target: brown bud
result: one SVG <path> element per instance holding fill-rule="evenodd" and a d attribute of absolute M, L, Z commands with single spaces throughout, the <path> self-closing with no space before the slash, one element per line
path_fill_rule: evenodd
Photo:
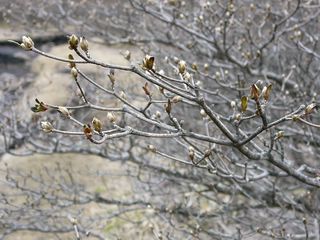
<path fill-rule="evenodd" d="M 150 90 L 149 89 L 147 81 L 143 87 L 142 87 L 144 91 L 147 96 L 151 96 Z"/>
<path fill-rule="evenodd" d="M 109 80 L 111 81 L 112 87 L 114 86 L 116 78 L 115 80 L 115 73 L 114 69 L 110 69 L 109 73 L 108 74 Z"/>
<path fill-rule="evenodd" d="M 272 84 L 268 84 L 270 85 L 264 87 L 262 91 L 262 95 L 265 101 L 268 101 L 271 93 L 272 88 Z"/>
<path fill-rule="evenodd" d="M 260 90 L 256 84 L 253 84 L 251 87 L 251 92 L 250 97 L 256 101 L 259 99 L 260 94 Z"/>
<path fill-rule="evenodd" d="M 153 56 L 147 55 L 146 55 L 143 61 L 143 67 L 148 70 L 152 70 L 153 69 L 154 65 L 155 58 Z"/>
<path fill-rule="evenodd" d="M 170 114 L 172 109 L 172 105 L 170 100 L 169 98 L 166 105 L 165 103 L 165 111 L 169 114 Z"/>
<path fill-rule="evenodd" d="M 83 132 L 87 139 L 88 139 L 92 138 L 93 132 L 93 131 L 90 125 L 89 124 L 85 124 L 83 127 Z"/>

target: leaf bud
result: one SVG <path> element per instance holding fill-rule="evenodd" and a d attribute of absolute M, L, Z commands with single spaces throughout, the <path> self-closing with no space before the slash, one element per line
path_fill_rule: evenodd
<path fill-rule="evenodd" d="M 76 68 L 74 66 L 71 70 L 71 75 L 76 79 L 78 75 L 78 72 Z"/>
<path fill-rule="evenodd" d="M 115 123 L 116 119 L 116 115 L 115 117 L 114 113 L 110 112 L 108 112 L 107 117 L 108 121 L 112 123 Z"/>
<path fill-rule="evenodd" d="M 98 118 L 94 117 L 92 120 L 92 123 L 94 130 L 100 133 L 101 133 L 102 129 L 102 124 L 100 120 Z"/>
<path fill-rule="evenodd" d="M 143 67 L 148 70 L 152 70 L 154 67 L 154 62 L 155 58 L 152 56 L 148 55 L 147 54 L 143 60 Z"/>
<path fill-rule="evenodd" d="M 82 50 L 86 53 L 88 52 L 88 42 L 85 37 L 80 37 L 80 46 Z"/>
<path fill-rule="evenodd" d="M 62 115 L 63 115 L 68 118 L 70 117 L 70 112 L 69 111 L 66 107 L 60 106 L 59 105 L 58 110 Z"/>
<path fill-rule="evenodd" d="M 157 150 L 155 146 L 150 144 L 149 146 L 148 144 L 148 150 L 155 153 Z"/>
<path fill-rule="evenodd" d="M 181 59 L 178 63 L 178 69 L 180 74 L 183 74 L 186 70 L 186 62 L 182 60 Z"/>
<path fill-rule="evenodd" d="M 34 48 L 34 43 L 32 39 L 30 37 L 24 36 L 22 38 L 22 43 L 19 45 L 25 50 L 32 50 L 33 46 Z"/>
<path fill-rule="evenodd" d="M 76 49 L 77 49 L 79 41 L 78 37 L 74 34 L 72 34 L 69 38 L 69 42 L 68 40 L 69 45 L 69 49 L 73 50 Z"/>
<path fill-rule="evenodd" d="M 43 131 L 47 133 L 52 132 L 53 128 L 52 124 L 50 122 L 46 121 L 42 121 L 40 124 Z"/>

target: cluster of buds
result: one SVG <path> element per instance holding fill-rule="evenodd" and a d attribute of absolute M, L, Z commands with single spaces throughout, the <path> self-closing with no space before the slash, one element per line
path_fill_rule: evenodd
<path fill-rule="evenodd" d="M 268 102 L 271 93 L 272 87 L 272 86 L 270 83 L 268 86 L 264 86 L 262 92 L 257 85 L 258 84 L 253 84 L 251 87 L 251 91 L 250 96 L 252 100 L 253 98 L 256 102 L 262 96 L 266 102 L 267 100 Z"/>
<path fill-rule="evenodd" d="M 32 50 L 33 46 L 34 48 L 34 43 L 32 39 L 30 37 L 24 36 L 22 38 L 22 43 L 19 45 L 25 50 Z"/>
<path fill-rule="evenodd" d="M 34 112 L 43 112 L 47 110 L 48 108 L 46 104 L 42 102 L 41 102 L 37 99 L 35 99 L 36 103 L 34 107 L 31 107 L 31 110 Z"/>

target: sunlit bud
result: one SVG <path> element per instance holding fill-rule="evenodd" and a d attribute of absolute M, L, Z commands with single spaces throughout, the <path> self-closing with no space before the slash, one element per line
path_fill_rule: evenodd
<path fill-rule="evenodd" d="M 52 132 L 53 128 L 52 124 L 50 122 L 46 121 L 42 121 L 40 124 L 43 131 L 47 133 Z"/>
<path fill-rule="evenodd" d="M 215 76 L 218 80 L 219 79 L 221 75 L 219 71 L 218 70 L 215 74 Z"/>
<path fill-rule="evenodd" d="M 238 121 L 242 120 L 241 119 L 241 114 L 239 112 L 237 115 L 236 113 L 235 119 Z"/>
<path fill-rule="evenodd" d="M 157 150 L 155 146 L 150 144 L 149 146 L 148 144 L 148 150 L 152 152 L 156 152 L 156 150 Z"/>
<path fill-rule="evenodd" d="M 181 101 L 182 101 L 182 97 L 180 96 L 174 96 L 171 100 L 172 103 L 177 103 Z"/>
<path fill-rule="evenodd" d="M 189 155 L 188 153 L 190 159 L 193 160 L 194 160 L 195 152 L 195 150 L 191 145 L 188 150 L 189 151 Z"/>
<path fill-rule="evenodd" d="M 202 109 L 200 110 L 200 114 L 204 119 L 207 115 L 204 109 Z"/>
<path fill-rule="evenodd" d="M 76 68 L 74 66 L 71 70 L 71 72 L 72 76 L 76 79 L 78 75 L 78 72 Z"/>
<path fill-rule="evenodd" d="M 178 64 L 180 60 L 178 59 L 180 58 L 174 57 L 173 59 L 174 63 Z"/>
<path fill-rule="evenodd" d="M 124 58 L 129 61 L 131 58 L 131 52 L 128 50 L 126 50 L 124 54 Z"/>
<path fill-rule="evenodd" d="M 148 70 L 152 70 L 154 66 L 154 62 L 155 58 L 152 56 L 148 55 L 147 54 L 143 60 L 143 67 Z"/>
<path fill-rule="evenodd" d="M 204 65 L 204 70 L 207 72 L 209 69 L 209 65 L 210 64 L 206 63 Z"/>
<path fill-rule="evenodd" d="M 125 99 L 127 98 L 125 92 L 124 91 L 120 91 L 120 95 L 119 93 L 120 98 Z"/>
<path fill-rule="evenodd" d="M 100 133 L 101 133 L 102 129 L 102 124 L 100 120 L 98 118 L 94 117 L 92 121 L 92 123 L 94 130 Z"/>
<path fill-rule="evenodd" d="M 72 225 L 77 225 L 78 223 L 77 219 L 72 217 L 69 217 L 69 219 Z"/>
<path fill-rule="evenodd" d="M 155 113 L 156 118 L 159 118 L 157 119 L 161 118 L 161 112 L 160 111 L 156 111 L 156 115 Z"/>
<path fill-rule="evenodd" d="M 81 37 L 80 40 L 80 46 L 83 51 L 87 53 L 88 51 L 88 41 L 84 38 L 86 37 Z"/>
<path fill-rule="evenodd" d="M 25 50 L 30 50 L 34 47 L 34 43 L 32 39 L 30 37 L 24 36 L 22 38 L 22 43 L 19 45 Z"/>
<path fill-rule="evenodd" d="M 312 103 L 308 105 L 305 109 L 305 114 L 310 114 L 316 110 L 317 109 L 317 105 L 314 103 Z"/>
<path fill-rule="evenodd" d="M 70 49 L 72 50 L 77 48 L 78 46 L 79 40 L 77 36 L 73 34 L 69 37 L 69 42 L 68 40 L 69 45 L 69 49 Z"/>
<path fill-rule="evenodd" d="M 63 115 L 68 118 L 70 117 L 70 112 L 69 111 L 66 107 L 60 106 L 59 105 L 58 110 L 62 115 Z"/>
<path fill-rule="evenodd" d="M 197 81 L 195 84 L 196 86 L 200 88 L 201 86 L 202 88 L 202 82 L 201 81 Z"/>
<path fill-rule="evenodd" d="M 108 112 L 107 117 L 108 121 L 112 123 L 115 123 L 116 119 L 116 115 L 115 117 L 114 113 L 110 112 Z"/>
<path fill-rule="evenodd" d="M 162 69 L 157 73 L 160 75 L 165 75 L 165 73 L 163 69 Z"/>
<path fill-rule="evenodd" d="M 277 132 L 274 140 L 277 140 L 283 137 L 284 137 L 284 131 L 280 131 L 278 132 Z"/>
<path fill-rule="evenodd" d="M 178 69 L 180 74 L 183 74 L 186 70 L 186 62 L 182 60 L 181 59 L 178 63 Z"/>
<path fill-rule="evenodd" d="M 230 104 L 232 108 L 235 108 L 236 104 L 236 102 L 235 101 L 231 101 L 231 103 Z"/>

